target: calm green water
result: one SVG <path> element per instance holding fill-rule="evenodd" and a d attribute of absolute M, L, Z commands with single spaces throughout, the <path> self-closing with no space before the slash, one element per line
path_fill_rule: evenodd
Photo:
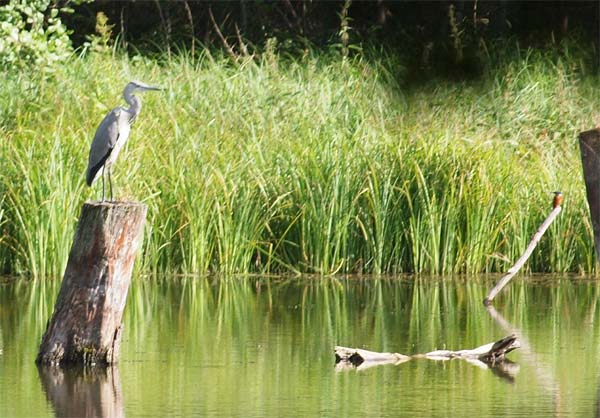
<path fill-rule="evenodd" d="M 480 304 L 492 282 L 484 279 L 312 279 L 211 279 L 178 277 L 165 279 L 136 278 L 130 290 L 119 366 L 105 371 L 80 371 L 38 370 L 34 362 L 41 336 L 54 304 L 59 283 L 50 281 L 0 283 L 0 417 L 102 416 L 157 417 L 198 416 L 223 417 L 427 417 L 435 416 L 570 417 L 597 416 L 600 393 L 600 323 L 598 301 L 600 286 L 595 280 L 560 278 L 516 279 L 497 299 L 495 316 Z M 339 345 L 410 354 L 441 348 L 472 348 L 510 334 L 510 326 L 518 329 L 526 346 L 508 355 L 513 362 L 507 371 L 483 369 L 461 360 L 442 362 L 415 359 L 400 365 L 379 366 L 360 371 L 336 371 L 332 347 Z"/>

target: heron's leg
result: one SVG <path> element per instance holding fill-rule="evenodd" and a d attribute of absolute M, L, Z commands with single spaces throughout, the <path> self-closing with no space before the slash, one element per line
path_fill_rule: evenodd
<path fill-rule="evenodd" d="M 105 169 L 106 168 L 102 167 L 102 202 L 106 201 L 105 200 L 105 179 L 104 172 L 105 174 Z"/>
<path fill-rule="evenodd" d="M 113 199 L 113 190 L 111 176 L 111 166 L 109 166 L 108 169 L 108 175 L 110 190 L 110 200 L 112 203 Z"/>

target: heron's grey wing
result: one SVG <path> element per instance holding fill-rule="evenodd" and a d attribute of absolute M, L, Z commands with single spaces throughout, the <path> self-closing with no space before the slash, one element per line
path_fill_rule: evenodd
<path fill-rule="evenodd" d="M 100 124 L 95 134 L 90 150 L 88 167 L 87 168 L 86 181 L 89 187 L 95 179 L 97 174 L 104 164 L 106 160 L 110 155 L 116 143 L 119 136 L 119 117 L 121 112 L 121 108 L 115 108 L 107 114 Z"/>

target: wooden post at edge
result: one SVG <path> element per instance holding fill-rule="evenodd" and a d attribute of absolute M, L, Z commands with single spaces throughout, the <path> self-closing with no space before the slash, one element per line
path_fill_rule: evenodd
<path fill-rule="evenodd" d="M 147 207 L 141 203 L 131 202 L 86 202 L 83 206 L 60 291 L 54 308 L 54 312 L 42 340 L 36 362 L 40 364 L 73 364 L 86 365 L 115 363 L 118 359 L 122 318 L 136 254 L 141 244 Z"/>
<path fill-rule="evenodd" d="M 594 242 L 598 261 L 600 258 L 600 129 L 594 129 L 580 133 L 579 140 L 582 162 L 584 179 L 586 187 L 587 197 L 594 234 Z"/>

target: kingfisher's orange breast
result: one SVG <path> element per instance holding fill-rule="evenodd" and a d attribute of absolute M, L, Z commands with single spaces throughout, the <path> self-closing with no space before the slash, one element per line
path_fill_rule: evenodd
<path fill-rule="evenodd" d="M 561 205 L 563 201 L 563 195 L 559 193 L 556 193 L 553 200 L 553 207 L 556 208 L 556 207 Z"/>

